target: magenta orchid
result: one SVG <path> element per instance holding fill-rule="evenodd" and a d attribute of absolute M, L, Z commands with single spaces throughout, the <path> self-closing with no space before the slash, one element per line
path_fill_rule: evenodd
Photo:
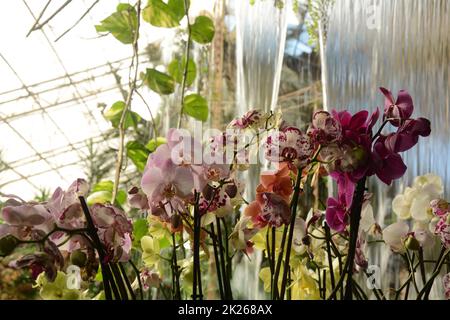
<path fill-rule="evenodd" d="M 346 188 L 344 192 L 353 196 L 353 192 L 348 192 L 349 185 L 354 185 L 364 177 L 375 175 L 382 181 L 389 185 L 395 180 L 403 176 L 407 168 L 399 153 L 410 149 L 417 143 L 420 136 L 425 137 L 430 135 L 430 122 L 425 118 L 411 119 L 413 108 L 412 99 L 406 91 L 400 91 L 398 100 L 394 103 L 392 95 L 388 90 L 380 88 L 386 98 L 383 128 L 386 123 L 390 122 L 397 128 L 396 132 L 385 135 L 380 132 L 373 136 L 372 130 L 379 117 L 378 108 L 369 118 L 369 113 L 364 110 L 352 115 L 346 111 L 339 112 L 333 111 L 331 116 L 339 125 L 335 124 L 327 113 L 322 112 L 316 117 L 319 121 L 321 130 L 315 129 L 314 124 L 309 131 L 316 144 L 321 146 L 320 156 L 322 160 L 328 163 L 333 161 L 332 165 L 328 165 L 332 177 L 338 181 L 338 193 L 341 194 L 340 188 Z M 345 203 L 339 196 L 338 199 L 331 198 L 327 212 L 327 221 L 333 229 L 343 231 L 343 225 L 347 221 L 343 215 L 344 208 L 350 209 L 351 200 L 347 198 Z M 324 135 L 325 129 L 328 123 L 328 133 Z M 324 141 L 324 137 L 329 137 L 330 142 Z M 345 182 L 339 181 L 343 179 L 348 180 Z"/>
<path fill-rule="evenodd" d="M 403 120 L 406 120 L 410 118 L 413 112 L 413 102 L 412 98 L 409 93 L 405 90 L 401 90 L 399 91 L 397 100 L 394 101 L 394 97 L 391 91 L 385 88 L 381 87 L 380 89 L 385 97 L 384 118 L 388 120 L 392 125 L 397 126 L 401 124 Z"/>

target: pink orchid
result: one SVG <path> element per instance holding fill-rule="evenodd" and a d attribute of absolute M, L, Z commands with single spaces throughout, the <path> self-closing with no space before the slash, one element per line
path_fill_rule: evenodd
<path fill-rule="evenodd" d="M 289 224 L 290 212 L 289 206 L 287 202 L 280 196 L 273 193 L 264 192 L 262 193 L 258 193 L 256 197 L 256 201 L 253 202 L 246 208 L 245 213 L 247 216 L 251 216 L 256 225 L 261 228 L 267 225 L 274 227 L 279 227 L 284 224 L 286 225 Z"/>
<path fill-rule="evenodd" d="M 450 206 L 448 202 L 442 199 L 435 199 L 430 202 L 430 206 L 434 215 L 438 217 L 441 217 L 447 214 L 448 213 L 450 213 Z"/>
<path fill-rule="evenodd" d="M 87 195 L 89 187 L 88 183 L 82 179 L 76 179 L 65 192 L 59 186 L 54 192 L 52 196 L 45 206 L 52 215 L 57 225 L 66 228 L 81 228 L 84 224 L 81 219 L 83 216 L 83 212 L 78 197 Z"/>
<path fill-rule="evenodd" d="M 107 259 L 115 261 L 128 261 L 131 248 L 131 235 L 133 230 L 132 221 L 128 219 L 123 211 L 110 205 L 94 204 L 91 208 L 92 218 L 98 230 L 99 237 L 104 245 L 107 252 Z"/>
<path fill-rule="evenodd" d="M 140 276 L 144 291 L 148 291 L 150 288 L 155 287 L 159 287 L 159 286 L 162 281 L 163 280 L 159 277 L 158 273 L 152 271 L 147 268 L 145 268 L 141 271 Z"/>
<path fill-rule="evenodd" d="M 141 186 L 143 191 L 148 197 L 150 206 L 159 206 L 160 203 L 166 204 L 167 203 L 171 205 L 176 210 L 182 210 L 179 205 L 184 200 L 186 200 L 191 197 L 194 187 L 194 178 L 192 172 L 189 168 L 180 166 L 179 167 L 173 166 L 171 170 L 165 171 L 157 167 L 153 167 L 149 168 L 145 171 L 141 181 Z"/>
<path fill-rule="evenodd" d="M 450 248 L 450 213 L 446 213 L 446 214 L 440 217 L 439 220 L 435 226 L 434 230 L 434 234 L 438 236 L 439 236 L 440 239 L 445 248 Z"/>
<path fill-rule="evenodd" d="M 132 187 L 128 192 L 128 202 L 130 206 L 130 207 L 142 210 L 146 210 L 149 209 L 148 199 L 146 195 L 137 187 Z"/>
<path fill-rule="evenodd" d="M 312 124 L 308 130 L 307 134 L 311 136 L 312 140 L 317 144 L 322 146 L 326 146 L 340 140 L 342 133 L 342 129 L 340 123 L 326 111 L 319 111 L 314 114 L 312 120 Z"/>
<path fill-rule="evenodd" d="M 2 210 L 2 214 L 3 220 L 7 223 L 12 226 L 29 226 L 29 227 L 42 225 L 51 220 L 52 218 L 51 214 L 47 210 L 44 205 L 37 203 L 32 202 L 30 203 L 22 203 L 14 199 L 10 199 L 6 201 Z"/>
<path fill-rule="evenodd" d="M 444 290 L 445 298 L 448 300 L 450 300 L 450 273 L 446 273 L 448 274 L 444 275 L 442 281 Z"/>
<path fill-rule="evenodd" d="M 406 90 L 400 90 L 397 99 L 394 103 L 394 98 L 392 92 L 384 87 L 379 88 L 385 97 L 384 118 L 387 119 L 393 119 L 389 122 L 395 126 L 399 126 L 405 120 L 410 118 L 414 110 L 412 97 L 410 95 Z"/>
<path fill-rule="evenodd" d="M 355 257 L 355 263 L 359 268 L 363 270 L 367 269 L 368 265 L 368 259 L 366 258 L 366 254 L 367 248 L 366 250 L 367 242 L 365 236 L 362 232 L 359 232 L 358 238 L 357 239 Z"/>
<path fill-rule="evenodd" d="M 231 212 L 232 210 L 230 199 L 230 196 L 226 192 L 225 187 L 221 187 L 213 188 L 207 185 L 204 189 L 199 201 L 199 207 L 201 214 L 205 214 L 207 212 L 213 212 L 221 208 L 227 207 Z"/>
<path fill-rule="evenodd" d="M 230 122 L 230 128 L 245 129 L 259 122 L 259 121 L 262 117 L 262 113 L 256 110 L 249 110 L 245 115 L 240 118 L 237 118 Z"/>
<path fill-rule="evenodd" d="M 187 132 L 175 129 L 170 129 L 167 135 L 167 143 L 158 147 L 154 153 L 149 156 L 141 182 L 141 187 L 148 199 L 150 207 L 155 209 L 159 208 L 169 208 L 168 215 L 170 216 L 174 210 L 179 211 L 183 210 L 183 201 L 192 198 L 194 190 L 201 191 L 207 182 L 206 178 L 208 174 L 220 176 L 225 175 L 214 167 L 210 171 L 205 173 L 205 169 L 201 161 L 198 162 L 197 156 L 202 154 L 201 145 L 194 139 L 189 136 Z"/>
<path fill-rule="evenodd" d="M 291 164 L 295 162 L 300 166 L 305 166 L 310 159 L 314 151 L 309 136 L 303 133 L 297 127 L 286 127 L 280 131 L 274 133 L 267 138 L 265 145 L 265 155 L 267 160 L 277 163 L 284 162 Z"/>

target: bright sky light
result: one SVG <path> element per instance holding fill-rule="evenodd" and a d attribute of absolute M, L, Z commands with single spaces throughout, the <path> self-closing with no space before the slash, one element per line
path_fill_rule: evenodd
<path fill-rule="evenodd" d="M 71 151 L 72 147 L 79 148 L 84 144 L 81 142 L 91 137 L 99 137 L 102 132 L 110 127 L 97 107 L 98 102 L 109 105 L 122 98 L 107 62 L 111 62 L 114 68 L 118 68 L 124 84 L 128 78 L 129 57 L 132 53 L 131 46 L 123 45 L 111 36 L 99 37 L 93 26 L 112 13 L 119 1 L 101 1 L 78 26 L 59 41 L 53 41 L 75 22 L 95 0 L 81 0 L 73 1 L 44 28 L 45 33 L 36 31 L 25 37 L 35 21 L 32 15 L 38 16 L 47 1 L 18 0 L 4 2 L 0 11 L 0 20 L 5 31 L 1 31 L 0 84 L 0 147 L 4 160 L 15 169 L 3 171 L 0 176 L 0 191 L 6 193 L 19 194 L 26 199 L 33 197 L 37 187 L 55 188 L 60 185 L 65 187 L 76 178 L 83 176 L 83 171 L 79 164 L 80 155 L 86 150 Z M 163 46 L 169 46 L 173 30 L 152 27 L 146 22 L 141 29 L 140 47 L 144 48 L 148 43 L 159 39 L 163 39 Z M 213 1 L 192 1 L 191 14 L 195 16 L 199 10 L 212 10 Z M 146 89 L 145 95 L 153 111 L 157 111 L 160 100 L 159 96 Z M 149 112 L 136 98 L 131 108 L 145 118 L 149 120 Z M 42 22 L 65 1 L 52 1 L 41 20 Z M 21 81 L 28 86 L 36 98 L 28 97 L 29 93 L 23 87 Z M 46 83 L 35 85 L 51 79 L 57 79 Z M 41 153 L 42 159 L 35 155 Z M 90 68 L 88 72 L 79 72 Z M 141 67 L 146 68 L 144 62 Z M 29 177 L 27 181 L 22 177 Z"/>

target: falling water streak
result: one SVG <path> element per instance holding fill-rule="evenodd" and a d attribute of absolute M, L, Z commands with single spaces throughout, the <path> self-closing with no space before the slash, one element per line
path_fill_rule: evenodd
<path fill-rule="evenodd" d="M 445 0 L 361 0 L 357 1 L 343 0 L 336 0 L 330 21 L 327 45 L 328 91 L 330 108 L 347 108 L 352 111 L 383 105 L 383 100 L 378 90 L 379 85 L 389 88 L 396 92 L 400 89 L 407 89 L 413 97 L 415 106 L 414 116 L 426 117 L 432 121 L 432 133 L 430 137 L 420 140 L 418 146 L 402 155 L 409 169 L 403 179 L 390 188 L 370 186 L 377 196 L 378 221 L 382 227 L 387 224 L 391 218 L 391 198 L 411 182 L 415 176 L 431 172 L 440 175 L 444 181 L 446 196 L 450 196 L 450 167 L 447 161 L 450 156 L 450 146 L 448 139 L 450 132 L 450 87 L 449 83 L 450 69 L 450 2 Z M 388 274 L 391 270 L 385 272 L 391 256 L 383 247 L 380 251 L 374 252 L 372 258 L 381 265 L 383 274 Z M 441 286 L 437 284 L 434 288 L 434 296 L 442 295 L 439 291 Z"/>
<path fill-rule="evenodd" d="M 236 50 L 237 72 L 237 91 L 238 113 L 242 114 L 250 109 L 259 109 L 265 111 L 274 110 L 276 106 L 284 52 L 287 26 L 286 11 L 290 7 L 287 2 L 282 10 L 274 6 L 274 1 L 257 1 L 252 6 L 249 0 L 236 0 L 235 4 L 236 10 Z"/>
<path fill-rule="evenodd" d="M 235 0 L 234 4 L 236 17 L 236 54 L 237 76 L 237 116 L 242 115 L 250 109 L 256 109 L 267 112 L 276 108 L 284 54 L 287 26 L 287 10 L 292 7 L 290 1 L 286 1 L 284 6 L 281 10 L 275 6 L 275 1 L 263 1 L 257 0 L 252 6 L 249 0 Z M 241 263 L 236 266 L 233 282 L 235 289 L 239 294 L 247 299 L 260 299 L 264 298 L 259 277 L 259 273 L 262 256 L 262 252 L 256 252 L 249 261 L 245 256 Z M 246 184 L 246 197 L 250 199 L 254 198 L 254 191 L 259 181 L 260 167 L 252 165 L 247 173 Z"/>

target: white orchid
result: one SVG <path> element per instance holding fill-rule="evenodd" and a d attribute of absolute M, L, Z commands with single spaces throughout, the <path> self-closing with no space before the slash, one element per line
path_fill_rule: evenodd
<path fill-rule="evenodd" d="M 443 193 L 443 185 L 441 177 L 431 173 L 421 176 L 415 178 L 412 186 L 405 189 L 404 193 L 396 196 L 392 203 L 392 207 L 399 219 L 406 220 L 412 218 L 417 221 L 425 222 L 429 222 L 433 216 L 430 213 L 430 201 L 440 197 Z"/>
<path fill-rule="evenodd" d="M 399 221 L 386 227 L 383 231 L 383 238 L 386 244 L 389 245 L 392 251 L 400 253 L 404 252 L 406 248 L 405 244 L 405 240 L 409 237 L 413 238 L 422 248 L 428 248 L 434 245 L 435 241 L 435 237 L 430 232 L 427 227 L 425 223 L 417 222 L 413 225 L 412 230 L 406 222 L 402 221 Z"/>
<path fill-rule="evenodd" d="M 383 238 L 386 244 L 390 246 L 391 250 L 395 252 L 403 252 L 405 248 L 403 242 L 404 237 L 408 234 L 409 230 L 409 226 L 403 221 L 399 221 L 388 226 L 383 230 Z"/>

